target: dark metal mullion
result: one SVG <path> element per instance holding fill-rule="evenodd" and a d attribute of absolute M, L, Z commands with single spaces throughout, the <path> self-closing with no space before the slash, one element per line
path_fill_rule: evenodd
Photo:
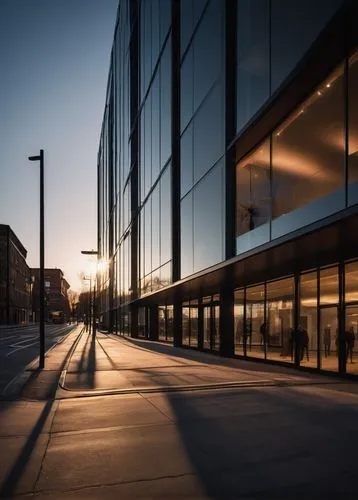
<path fill-rule="evenodd" d="M 349 206 L 348 205 L 348 194 L 349 172 L 349 165 L 348 161 L 349 157 L 349 138 L 348 134 L 349 120 L 349 104 L 348 100 L 349 92 L 349 58 L 347 55 L 344 62 L 344 178 L 345 186 L 344 184 L 345 192 L 345 207 Z"/>
<path fill-rule="evenodd" d="M 247 307 L 246 300 L 247 292 L 247 288 L 245 285 L 244 290 L 244 305 L 243 324 L 243 354 L 245 358 L 247 355 L 247 344 L 246 331 L 247 333 L 246 324 L 247 315 L 246 312 L 246 305 Z"/>
<path fill-rule="evenodd" d="M 265 361 L 267 358 L 267 346 L 268 336 L 267 317 L 267 289 L 266 280 L 264 283 L 264 324 L 265 328 L 264 333 L 265 334 L 264 339 L 264 355 Z"/>
<path fill-rule="evenodd" d="M 321 325 L 320 292 L 320 268 L 318 268 L 317 271 L 317 279 L 316 286 L 317 290 L 316 295 L 317 295 L 316 299 L 317 315 L 317 367 L 320 371 L 321 367 Z"/>

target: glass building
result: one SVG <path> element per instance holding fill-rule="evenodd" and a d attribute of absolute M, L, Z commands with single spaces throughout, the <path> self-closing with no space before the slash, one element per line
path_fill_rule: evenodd
<path fill-rule="evenodd" d="M 114 333 L 165 342 L 229 356 L 263 360 L 358 376 L 358 2 L 348 0 L 120 0 L 111 59 L 106 101 L 98 155 L 98 256 L 110 264 L 99 278 L 98 314 L 103 325 Z"/>

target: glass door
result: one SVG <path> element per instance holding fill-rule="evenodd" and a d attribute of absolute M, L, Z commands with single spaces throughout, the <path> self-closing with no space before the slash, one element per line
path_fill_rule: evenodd
<path fill-rule="evenodd" d="M 203 346 L 206 350 L 211 348 L 211 305 L 207 305 L 203 307 Z"/>
<path fill-rule="evenodd" d="M 321 368 L 325 370 L 334 371 L 338 371 L 339 336 L 338 323 L 338 306 L 320 306 L 320 354 Z"/>
<path fill-rule="evenodd" d="M 346 305 L 345 328 L 345 335 L 346 357 L 346 369 L 347 373 L 358 374 L 358 305 L 357 304 L 353 305 Z"/>

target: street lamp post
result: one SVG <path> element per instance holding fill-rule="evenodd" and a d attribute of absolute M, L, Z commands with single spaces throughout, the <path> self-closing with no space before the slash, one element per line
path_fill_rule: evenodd
<path fill-rule="evenodd" d="M 40 161 L 40 349 L 39 368 L 43 369 L 45 365 L 45 301 L 44 272 L 44 152 L 42 148 L 40 151 L 40 155 L 27 157 L 31 161 Z"/>
<path fill-rule="evenodd" d="M 93 314 L 92 321 L 92 333 L 94 337 L 96 334 L 96 289 L 97 271 L 98 259 L 97 257 L 96 264 L 96 272 L 94 281 L 93 292 L 93 301 L 92 316 Z M 94 255 L 98 257 L 98 251 L 94 250 L 82 250 L 81 253 L 85 255 Z"/>

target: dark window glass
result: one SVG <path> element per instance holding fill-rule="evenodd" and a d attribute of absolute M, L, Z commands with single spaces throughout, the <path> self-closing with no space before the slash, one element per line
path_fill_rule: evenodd
<path fill-rule="evenodd" d="M 140 119 L 140 198 L 142 202 L 145 197 L 145 165 L 146 154 L 145 146 L 146 148 L 145 137 L 145 108 L 143 108 Z"/>
<path fill-rule="evenodd" d="M 159 40 L 160 34 L 159 27 L 160 17 L 159 4 L 159 0 L 151 0 L 151 5 L 152 23 L 151 27 L 152 33 L 152 68 L 154 69 L 156 63 L 158 58 L 159 52 Z"/>
<path fill-rule="evenodd" d="M 160 265 L 160 219 L 159 194 L 160 196 L 159 187 L 159 183 L 151 195 L 152 201 L 152 269 L 157 269 Z"/>
<path fill-rule="evenodd" d="M 181 123 L 181 131 L 183 131 L 192 117 L 193 113 L 193 49 L 191 48 L 186 55 L 184 60 L 181 66 L 181 90 L 180 101 L 181 111 L 180 115 Z"/>
<path fill-rule="evenodd" d="M 145 224 L 144 209 L 142 209 L 140 215 L 140 258 L 139 263 L 140 261 L 140 278 L 143 278 L 145 274 Z"/>
<path fill-rule="evenodd" d="M 272 146 L 272 183 L 273 208 L 272 237 L 274 238 L 327 216 L 343 208 L 345 203 L 344 188 L 344 123 L 343 70 L 341 66 L 322 83 L 310 97 L 273 133 Z"/>
<path fill-rule="evenodd" d="M 223 184 L 223 167 L 221 162 L 194 188 L 194 270 L 195 272 L 208 267 L 222 261 L 223 257 L 223 240 L 224 228 L 223 209 L 224 205 Z"/>
<path fill-rule="evenodd" d="M 161 164 L 163 167 L 171 155 L 171 108 L 172 110 L 171 101 L 171 38 L 169 38 L 162 56 L 161 62 L 160 85 L 160 115 L 161 125 L 160 129 L 161 133 L 160 135 L 161 143 Z"/>
<path fill-rule="evenodd" d="M 358 85 L 358 51 L 357 51 L 349 58 L 349 74 L 348 103 L 349 107 L 348 116 L 349 121 L 348 124 L 349 143 L 348 150 L 348 172 L 349 176 L 348 197 L 348 203 L 353 204 L 358 203 L 358 91 L 357 93 Z"/>
<path fill-rule="evenodd" d="M 238 0 L 237 5 L 237 131 L 239 131 L 256 112 L 260 107 L 269 97 L 269 0 Z"/>
<path fill-rule="evenodd" d="M 319 305 L 325 307 L 320 307 L 320 326 L 321 348 L 321 368 L 327 370 L 334 371 L 338 371 L 339 334 L 340 336 L 338 317 L 339 287 L 338 266 L 326 269 L 320 270 L 320 286 Z M 345 333 L 342 331 L 342 335 Z"/>
<path fill-rule="evenodd" d="M 193 126 L 191 123 L 185 131 L 181 138 L 181 152 L 180 157 L 181 167 L 180 171 L 181 183 L 181 197 L 185 196 L 186 193 L 192 188 L 193 184 Z"/>
<path fill-rule="evenodd" d="M 199 346 L 198 345 L 198 310 L 197 301 L 190 301 L 190 346 L 195 347 Z"/>
<path fill-rule="evenodd" d="M 171 216 L 172 212 L 171 205 L 171 167 L 169 166 L 164 173 L 161 178 L 160 185 L 160 194 L 161 200 L 160 204 L 161 220 L 161 234 L 160 245 L 161 265 L 171 259 L 172 232 L 171 227 Z"/>
<path fill-rule="evenodd" d="M 190 313 L 189 302 L 187 303 L 183 303 L 182 312 L 182 341 L 183 345 L 185 345 L 189 346 L 190 342 Z"/>
<path fill-rule="evenodd" d="M 180 5 L 180 32 L 181 54 L 183 55 L 193 31 L 193 0 L 181 0 Z"/>
<path fill-rule="evenodd" d="M 300 303 L 299 324 L 303 331 L 307 333 L 307 336 L 302 340 L 306 340 L 301 347 L 302 349 L 300 353 L 300 364 L 306 366 L 317 367 L 317 344 L 318 340 L 317 331 L 317 324 L 318 312 L 317 308 L 318 304 L 317 289 L 317 272 L 312 272 L 300 276 L 300 295 L 299 293 Z"/>
<path fill-rule="evenodd" d="M 286 362 L 294 362 L 294 356 L 292 334 L 294 325 L 293 320 L 294 288 L 294 278 L 287 278 L 278 281 L 267 283 L 267 310 L 266 314 L 267 324 L 267 358 L 270 359 L 282 360 Z"/>
<path fill-rule="evenodd" d="M 265 353 L 267 345 L 267 328 L 265 322 L 265 313 L 264 309 L 265 305 L 265 289 L 263 284 L 253 287 L 246 288 L 246 352 L 248 356 L 263 358 L 265 358 Z"/>
<path fill-rule="evenodd" d="M 241 253 L 249 249 L 259 245 L 269 240 L 270 198 L 270 141 L 268 139 L 252 153 L 238 163 L 236 169 L 236 205 L 237 203 L 236 215 L 237 253 Z"/>
<path fill-rule="evenodd" d="M 244 290 L 242 289 L 240 290 L 235 290 L 234 295 L 234 320 L 235 342 L 235 354 L 243 354 L 243 348 L 244 326 Z"/>
<path fill-rule="evenodd" d="M 160 40 L 161 44 L 163 42 L 171 24 L 171 1 L 165 0 L 160 0 Z"/>
<path fill-rule="evenodd" d="M 158 176 L 161 169 L 160 160 L 160 104 L 159 81 L 159 77 L 158 72 L 152 84 L 151 94 L 152 96 L 152 129 L 151 127 L 152 135 L 152 183 L 154 183 Z"/>
<path fill-rule="evenodd" d="M 151 207 L 151 198 L 146 203 L 144 210 L 145 216 L 145 275 L 151 272 L 152 268 L 152 261 L 151 263 L 152 255 L 152 243 L 151 239 L 152 233 Z"/>
<path fill-rule="evenodd" d="M 346 264 L 345 269 L 345 299 L 346 303 L 351 302 L 358 302 L 358 261 L 352 263 Z M 357 320 L 358 322 L 358 315 Z"/>
<path fill-rule="evenodd" d="M 144 194 L 144 198 L 148 193 L 152 184 L 152 143 L 151 110 L 151 94 L 149 94 L 145 104 L 145 116 L 144 114 L 145 122 L 145 134 L 144 132 L 145 148 L 144 152 L 145 158 L 145 173 Z"/>
<path fill-rule="evenodd" d="M 181 277 L 183 278 L 193 273 L 193 197 L 191 191 L 181 202 Z"/>
<path fill-rule="evenodd" d="M 161 287 L 164 287 L 172 283 L 172 271 L 171 262 L 168 262 L 168 263 L 161 267 L 160 270 L 160 279 Z"/>
<path fill-rule="evenodd" d="M 218 83 L 213 89 L 208 97 L 202 105 L 194 120 L 194 182 L 198 181 L 214 164 L 222 156 L 224 148 L 224 132 L 223 128 L 224 122 L 223 118 L 222 87 Z"/>
<path fill-rule="evenodd" d="M 327 23 L 342 2 L 341 0 L 326 0 L 322 1 L 302 0 L 271 0 L 271 57 L 272 65 L 271 72 L 272 92 L 276 89 L 294 68 Z"/>
<path fill-rule="evenodd" d="M 223 15 L 224 3 L 220 0 L 211 0 L 199 25 L 194 40 L 194 109 L 195 111 L 216 80 L 222 69 L 223 35 Z"/>

